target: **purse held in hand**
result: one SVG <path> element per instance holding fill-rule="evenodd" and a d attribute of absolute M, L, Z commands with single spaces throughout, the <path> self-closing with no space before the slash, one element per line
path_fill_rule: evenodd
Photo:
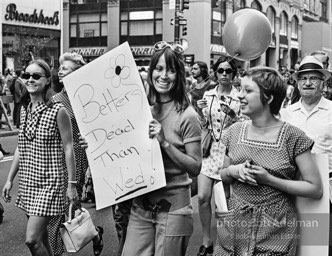
<path fill-rule="evenodd" d="M 60 230 L 63 241 L 66 248 L 67 252 L 77 252 L 90 242 L 92 239 L 98 235 L 98 233 L 93 223 L 90 215 L 88 211 L 84 208 L 78 209 L 75 213 L 75 218 L 72 219 L 72 204 L 70 204 L 69 211 L 69 218 L 66 222 L 61 225 Z"/>

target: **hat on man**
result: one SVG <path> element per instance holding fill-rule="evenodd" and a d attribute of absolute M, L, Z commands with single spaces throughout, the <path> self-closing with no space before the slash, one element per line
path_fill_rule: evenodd
<path fill-rule="evenodd" d="M 323 68 L 323 64 L 313 56 L 306 56 L 300 63 L 298 71 L 296 72 L 292 75 L 295 80 L 297 80 L 300 73 L 311 71 L 315 71 L 321 73 L 323 76 L 324 74 L 324 79 L 325 81 L 329 79 L 331 75 L 327 70 Z"/>

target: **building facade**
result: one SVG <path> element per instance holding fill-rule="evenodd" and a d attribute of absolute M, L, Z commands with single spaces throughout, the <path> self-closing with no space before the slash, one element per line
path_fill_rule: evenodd
<path fill-rule="evenodd" d="M 212 65 L 226 49 L 223 45 L 222 31 L 227 19 L 236 11 L 245 8 L 254 8 L 265 14 L 271 23 L 272 33 L 271 43 L 265 53 L 257 59 L 238 63 L 244 68 L 257 65 L 264 65 L 276 68 L 285 66 L 289 69 L 294 67 L 297 61 L 314 50 L 324 50 L 331 56 L 332 27 L 331 18 L 331 0 L 189 0 L 189 9 L 178 12 L 175 7 L 178 0 L 35 0 L 31 1 L 17 0 L 1 0 L 1 36 L 2 53 L 0 59 L 2 71 L 6 68 L 14 68 L 22 66 L 33 57 L 41 57 L 46 59 L 54 69 L 58 66 L 58 57 L 63 52 L 78 52 L 89 62 L 122 43 L 128 41 L 138 66 L 148 66 L 153 50 L 154 43 L 162 40 L 172 42 L 178 37 L 181 43 L 186 47 L 185 58 L 187 65 L 191 65 L 195 61 L 200 60 Z M 177 17 L 180 21 L 180 26 L 176 27 L 174 23 Z"/>
<path fill-rule="evenodd" d="M 61 41 L 62 11 L 62 5 L 61 1 L 47 0 L 35 0 L 31 1 L 17 0 L 1 0 L 0 11 L 1 15 L 0 20 L 0 43 L 1 47 L 0 64 L 2 74 L 8 68 L 12 70 L 19 68 L 24 68 L 31 59 L 36 58 L 43 58 L 49 63 L 52 68 L 58 67 L 57 59 L 61 51 L 60 46 Z"/>

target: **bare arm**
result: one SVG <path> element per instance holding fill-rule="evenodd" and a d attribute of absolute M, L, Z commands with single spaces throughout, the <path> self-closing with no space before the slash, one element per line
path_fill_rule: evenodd
<path fill-rule="evenodd" d="M 160 145 L 168 155 L 178 166 L 184 170 L 189 174 L 193 176 L 197 176 L 200 172 L 202 160 L 201 147 L 200 141 L 198 141 L 187 143 L 185 145 L 186 153 L 182 152 L 174 146 L 165 140 L 164 134 L 160 123 L 155 120 L 151 120 L 149 127 L 149 136 L 152 138 L 156 136 L 160 144 Z"/>
<path fill-rule="evenodd" d="M 10 191 L 13 185 L 13 181 L 17 174 L 19 167 L 19 152 L 17 147 L 14 154 L 14 156 L 13 161 L 8 175 L 6 183 L 2 191 L 2 196 L 5 202 L 10 202 L 11 200 Z"/>
<path fill-rule="evenodd" d="M 257 166 L 252 165 L 248 172 L 253 175 L 256 180 L 258 184 L 265 184 L 292 195 L 313 198 L 317 199 L 321 198 L 322 194 L 322 187 L 321 178 L 317 167 L 315 163 L 309 150 L 295 157 L 295 161 L 298 167 L 302 177 L 302 180 L 287 180 L 276 177 L 268 173 L 263 167 Z"/>
<path fill-rule="evenodd" d="M 71 123 L 69 116 L 65 108 L 61 108 L 58 113 L 57 118 L 57 122 L 61 137 L 64 149 L 65 155 L 66 164 L 68 173 L 68 187 L 67 194 L 69 198 L 71 200 L 77 197 L 76 184 L 75 185 L 76 179 L 76 174 L 75 159 L 73 147 L 73 139 Z M 70 183 L 73 182 L 75 183 Z"/>

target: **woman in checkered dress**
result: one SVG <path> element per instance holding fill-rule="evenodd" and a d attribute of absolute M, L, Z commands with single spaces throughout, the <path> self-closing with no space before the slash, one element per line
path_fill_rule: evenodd
<path fill-rule="evenodd" d="M 18 172 L 19 176 L 19 187 L 16 204 L 20 208 L 25 212 L 28 218 L 25 242 L 29 248 L 32 255 L 42 255 L 44 256 L 53 255 L 49 242 L 47 232 L 47 226 L 51 217 L 64 214 L 64 210 L 66 198 L 66 194 L 64 190 L 65 185 L 64 170 L 62 160 L 63 150 L 66 156 L 66 162 L 68 173 L 68 184 L 67 195 L 70 201 L 75 202 L 77 197 L 75 173 L 75 169 L 71 125 L 69 116 L 62 104 L 51 102 L 51 72 L 47 63 L 42 60 L 33 60 L 27 67 L 25 72 L 22 76 L 25 82 L 26 89 L 30 96 L 30 103 L 22 109 L 21 122 L 18 144 L 7 180 L 2 193 L 5 202 L 11 202 L 10 191 L 12 187 L 14 178 Z"/>
<path fill-rule="evenodd" d="M 217 212 L 217 239 L 213 254 L 217 256 L 232 255 L 276 255 L 295 256 L 298 237 L 297 216 L 293 198 L 295 196 L 307 197 L 317 199 L 322 196 L 322 186 L 318 170 L 312 159 L 310 151 L 314 142 L 302 131 L 296 127 L 277 119 L 287 88 L 277 70 L 265 67 L 257 67 L 246 71 L 241 81 L 241 90 L 239 94 L 242 113 L 252 119 L 234 124 L 223 133 L 222 142 L 226 149 L 226 155 L 221 175 L 223 182 L 232 183 L 232 191 L 228 204 L 229 212 Z M 303 179 L 297 179 L 299 173 Z"/>

